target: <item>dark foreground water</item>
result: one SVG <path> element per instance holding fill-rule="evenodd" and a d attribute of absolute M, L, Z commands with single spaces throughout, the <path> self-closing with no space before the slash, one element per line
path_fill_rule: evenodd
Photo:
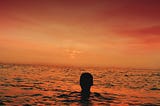
<path fill-rule="evenodd" d="M 61 106 L 69 105 L 73 106 L 78 105 L 86 106 L 90 105 L 97 106 L 160 106 L 160 70 L 131 69 L 113 68 L 73 68 L 49 66 L 44 66 L 22 65 L 7 65 L 1 64 L 0 67 L 0 106 L 2 105 L 13 106 L 11 105 L 18 106 L 31 106 L 29 105 L 45 106 L 56 105 Z M 80 93 L 79 78 L 82 72 L 89 72 L 93 74 L 94 80 L 94 85 L 91 90 L 91 93 L 89 101 L 81 101 L 80 97 Z"/>

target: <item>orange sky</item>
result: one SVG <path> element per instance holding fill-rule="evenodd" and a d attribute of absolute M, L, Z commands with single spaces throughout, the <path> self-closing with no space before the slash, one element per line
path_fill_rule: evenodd
<path fill-rule="evenodd" d="M 97 66 L 112 66 L 135 67 L 139 67 L 160 68 L 160 0 L 0 0 L 0 62 L 18 63 L 55 64 L 83 65 L 88 66 L 88 65 Z"/>

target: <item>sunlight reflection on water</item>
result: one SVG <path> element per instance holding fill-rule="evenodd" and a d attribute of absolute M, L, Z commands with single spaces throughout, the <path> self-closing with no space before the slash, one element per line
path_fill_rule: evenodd
<path fill-rule="evenodd" d="M 21 65 L 0 65 L 0 105 L 6 104 L 7 105 L 48 105 L 100 105 L 123 106 L 134 105 L 139 106 L 160 105 L 160 70 L 140 70 L 136 69 L 108 68 L 85 68 L 63 67 L 43 66 Z M 89 72 L 93 74 L 94 80 L 94 85 L 91 90 L 92 93 L 88 102 L 82 102 L 80 99 L 80 93 L 79 78 L 82 72 Z"/>

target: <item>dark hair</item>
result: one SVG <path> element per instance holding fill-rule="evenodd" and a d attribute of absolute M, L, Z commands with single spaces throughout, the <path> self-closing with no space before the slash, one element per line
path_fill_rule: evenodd
<path fill-rule="evenodd" d="M 93 76 L 89 73 L 85 72 L 87 73 L 82 73 L 80 79 L 80 84 L 82 88 L 84 86 L 85 87 L 94 85 L 93 84 Z"/>

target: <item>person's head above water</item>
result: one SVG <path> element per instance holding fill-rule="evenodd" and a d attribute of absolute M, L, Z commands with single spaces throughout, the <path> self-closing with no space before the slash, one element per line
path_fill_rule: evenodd
<path fill-rule="evenodd" d="M 89 73 L 85 72 L 87 73 L 82 73 L 80 77 L 80 85 L 83 93 L 84 92 L 90 92 L 90 89 L 93 84 L 93 76 Z"/>
<path fill-rule="evenodd" d="M 89 73 L 85 72 L 87 73 L 82 73 L 80 77 L 80 85 L 82 90 L 81 91 L 81 100 L 88 100 L 90 95 L 90 89 L 93 84 L 93 76 Z"/>

